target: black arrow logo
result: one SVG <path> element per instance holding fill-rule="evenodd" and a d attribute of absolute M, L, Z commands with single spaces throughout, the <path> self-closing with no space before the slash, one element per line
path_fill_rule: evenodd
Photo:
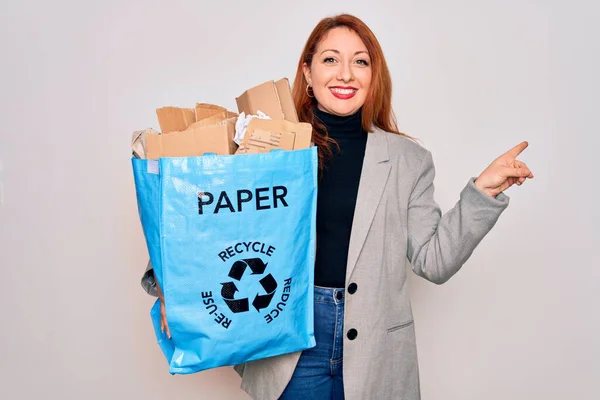
<path fill-rule="evenodd" d="M 275 293 L 277 287 L 277 283 L 271 274 L 268 274 L 259 281 L 261 285 L 267 294 L 263 295 L 257 294 L 254 299 L 252 303 L 256 310 L 259 311 L 264 308 L 268 307 Z"/>
<path fill-rule="evenodd" d="M 224 299 L 224 300 L 230 309 L 233 313 L 245 312 L 249 310 L 249 302 L 247 298 L 236 300 L 232 300 Z"/>
<path fill-rule="evenodd" d="M 233 264 L 231 268 L 228 276 L 234 279 L 239 281 L 243 275 L 244 272 L 248 264 L 244 261 L 237 261 Z"/>
<path fill-rule="evenodd" d="M 263 274 L 265 270 L 268 264 L 268 263 L 265 264 L 262 259 L 258 258 L 254 258 L 250 259 L 246 259 L 244 260 L 248 265 L 252 271 L 252 275 L 259 274 Z"/>
<path fill-rule="evenodd" d="M 263 274 L 268 264 L 263 262 L 261 258 L 251 258 L 234 262 L 229 272 L 228 276 L 235 280 L 240 281 L 244 274 L 247 267 L 251 268 L 252 275 Z M 234 314 L 235 313 L 249 311 L 249 298 L 235 299 L 235 293 L 239 291 L 234 282 L 224 282 L 221 291 L 223 299 Z M 275 293 L 277 287 L 277 283 L 272 275 L 268 274 L 261 279 L 259 281 L 266 294 L 263 295 L 257 294 L 252 303 L 257 311 L 268 307 Z"/>
<path fill-rule="evenodd" d="M 264 277 L 259 281 L 261 284 L 266 293 L 271 293 L 275 291 L 277 287 L 277 283 L 273 276 L 270 273 Z"/>
<path fill-rule="evenodd" d="M 227 282 L 222 284 L 221 294 L 224 300 L 233 313 L 235 313 L 247 311 L 249 310 L 249 302 L 247 298 L 241 299 L 234 299 L 235 292 L 239 291 L 238 290 L 234 282 Z"/>
<path fill-rule="evenodd" d="M 220 283 L 224 286 L 222 286 L 221 294 L 223 298 L 228 299 L 234 299 L 235 292 L 239 291 L 238 290 L 234 282 L 228 282 L 224 283 Z"/>
<path fill-rule="evenodd" d="M 268 264 L 267 262 L 266 264 L 259 258 L 253 258 L 237 261 L 233 264 L 231 268 L 228 276 L 236 280 L 240 281 L 246 269 L 246 267 L 250 267 L 253 275 L 258 274 L 263 274 Z"/>

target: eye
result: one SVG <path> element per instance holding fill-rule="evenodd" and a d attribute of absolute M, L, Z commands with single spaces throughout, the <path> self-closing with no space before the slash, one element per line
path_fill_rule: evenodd
<path fill-rule="evenodd" d="M 322 61 L 325 63 L 331 63 L 335 62 L 335 59 L 332 57 L 327 57 Z"/>
<path fill-rule="evenodd" d="M 369 66 L 369 62 L 368 61 L 363 59 L 359 59 L 358 61 L 357 59 L 357 63 L 364 66 Z"/>

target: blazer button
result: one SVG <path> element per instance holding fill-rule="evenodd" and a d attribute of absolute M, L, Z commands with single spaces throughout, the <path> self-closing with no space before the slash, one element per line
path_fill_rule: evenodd
<path fill-rule="evenodd" d="M 339 300 L 341 300 L 343 297 L 343 293 L 341 292 L 337 292 L 336 294 L 336 298 Z"/>
<path fill-rule="evenodd" d="M 357 337 L 357 330 L 353 328 L 347 332 L 347 335 L 348 339 L 353 340 Z"/>
<path fill-rule="evenodd" d="M 348 287 L 348 293 L 350 294 L 354 294 L 356 292 L 357 288 L 357 284 L 355 283 L 351 283 Z"/>

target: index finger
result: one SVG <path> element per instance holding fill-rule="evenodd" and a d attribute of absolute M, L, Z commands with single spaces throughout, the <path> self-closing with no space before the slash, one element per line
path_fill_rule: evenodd
<path fill-rule="evenodd" d="M 524 141 L 522 142 L 511 149 L 505 154 L 507 154 L 514 158 L 515 158 L 524 150 L 528 147 L 528 142 L 526 141 Z"/>

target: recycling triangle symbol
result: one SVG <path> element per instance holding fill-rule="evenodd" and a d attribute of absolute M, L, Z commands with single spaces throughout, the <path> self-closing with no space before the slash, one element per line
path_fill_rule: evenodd
<path fill-rule="evenodd" d="M 251 275 L 256 275 L 263 274 L 267 266 L 260 258 L 252 258 L 237 261 L 233 264 L 228 275 L 231 278 L 239 282 L 248 268 L 252 271 Z M 235 313 L 245 312 L 249 311 L 249 298 L 235 299 L 235 293 L 239 290 L 233 280 L 229 282 L 221 283 L 222 287 L 221 294 L 225 302 L 231 311 Z M 252 306 L 260 313 L 260 310 L 268 307 L 275 293 L 278 284 L 270 273 L 258 280 L 264 290 L 264 294 L 257 293 L 252 302 Z"/>

